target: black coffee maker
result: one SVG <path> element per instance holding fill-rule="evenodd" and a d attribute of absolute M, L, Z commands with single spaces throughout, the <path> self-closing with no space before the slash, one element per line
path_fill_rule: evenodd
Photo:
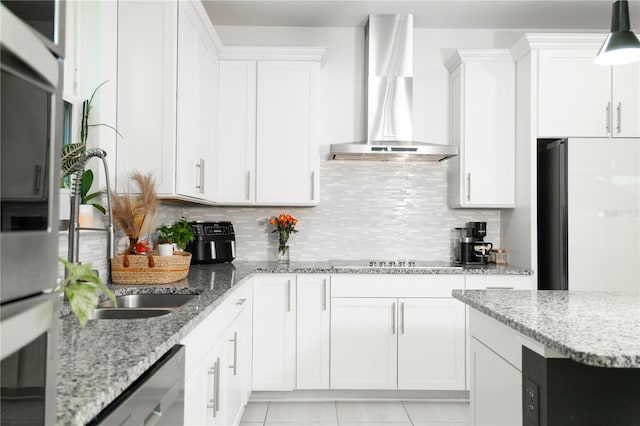
<path fill-rule="evenodd" d="M 453 246 L 456 247 L 454 257 L 454 261 L 461 264 L 489 264 L 489 254 L 493 247 L 492 242 L 485 242 L 484 239 L 486 236 L 486 222 L 468 222 L 464 228 L 456 228 L 459 232 L 459 241 Z"/>

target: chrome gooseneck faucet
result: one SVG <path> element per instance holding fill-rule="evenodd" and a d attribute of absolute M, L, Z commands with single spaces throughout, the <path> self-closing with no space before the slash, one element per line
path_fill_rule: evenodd
<path fill-rule="evenodd" d="M 107 244 L 107 265 L 114 255 L 114 230 L 110 189 L 110 184 L 108 168 L 105 158 L 107 154 L 104 150 L 97 148 L 93 148 L 87 150 L 85 155 L 79 161 L 74 168 L 75 172 L 72 179 L 71 206 L 69 232 L 68 261 L 75 264 L 79 264 L 79 236 L 80 232 L 79 217 L 80 193 L 80 180 L 87 163 L 91 158 L 96 157 L 101 158 L 104 168 L 105 176 L 108 213 Z"/>

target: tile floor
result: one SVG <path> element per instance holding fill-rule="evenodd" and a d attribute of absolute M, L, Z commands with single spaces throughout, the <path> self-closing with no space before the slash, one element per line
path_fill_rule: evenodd
<path fill-rule="evenodd" d="M 469 404 L 465 402 L 250 402 L 246 408 L 240 426 L 397 426 L 471 426 L 471 420 Z"/>

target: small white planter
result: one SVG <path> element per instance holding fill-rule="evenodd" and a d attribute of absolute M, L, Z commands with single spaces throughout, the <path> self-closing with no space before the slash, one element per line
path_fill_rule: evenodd
<path fill-rule="evenodd" d="M 172 256 L 173 254 L 174 248 L 172 244 L 168 243 L 160 243 L 162 244 L 158 244 L 157 248 L 159 257 L 160 256 Z"/>
<path fill-rule="evenodd" d="M 94 228 L 94 211 L 96 210 L 92 205 L 88 204 L 81 204 L 79 207 L 79 213 L 78 220 L 80 228 Z"/>

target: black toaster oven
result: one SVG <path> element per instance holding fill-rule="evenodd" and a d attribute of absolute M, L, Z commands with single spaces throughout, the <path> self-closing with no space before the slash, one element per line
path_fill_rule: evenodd
<path fill-rule="evenodd" d="M 188 222 L 194 233 L 195 239 L 187 245 L 186 250 L 192 254 L 192 264 L 205 264 L 231 262 L 235 259 L 235 233 L 231 222 L 197 222 Z"/>

